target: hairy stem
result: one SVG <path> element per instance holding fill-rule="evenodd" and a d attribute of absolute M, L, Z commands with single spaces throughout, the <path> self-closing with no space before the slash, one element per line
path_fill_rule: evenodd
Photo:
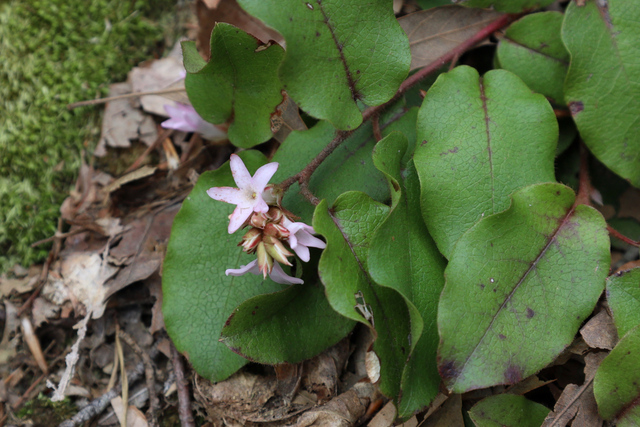
<path fill-rule="evenodd" d="M 439 69 L 445 64 L 458 58 L 465 52 L 498 30 L 505 27 L 521 15 L 515 15 L 505 14 L 482 29 L 446 54 L 437 59 L 408 78 L 402 83 L 393 97 L 387 102 L 381 105 L 367 108 L 363 113 L 363 123 L 377 116 L 400 98 L 410 89 L 426 77 Z M 334 138 L 303 170 L 281 182 L 280 187 L 285 191 L 294 183 L 299 182 L 303 195 L 315 206 L 319 201 L 311 192 L 307 186 L 312 175 L 322 162 L 356 130 L 348 131 L 337 131 Z"/>

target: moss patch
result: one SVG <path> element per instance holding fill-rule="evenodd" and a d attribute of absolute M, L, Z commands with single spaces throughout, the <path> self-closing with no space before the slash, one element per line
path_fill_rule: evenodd
<path fill-rule="evenodd" d="M 128 71 L 140 61 L 153 57 L 162 44 L 162 30 L 156 21 L 174 6 L 172 1 L 90 0 L 13 0 L 0 3 L 0 49 L 3 59 L 0 63 L 0 180 L 0 273 L 16 263 L 27 265 L 44 259 L 50 247 L 46 245 L 31 249 L 31 243 L 54 234 L 61 203 L 75 179 L 80 163 L 80 153 L 85 148 L 91 149 L 99 137 L 99 109 L 89 107 L 68 112 L 66 104 L 106 95 L 108 83 L 124 80 Z"/>

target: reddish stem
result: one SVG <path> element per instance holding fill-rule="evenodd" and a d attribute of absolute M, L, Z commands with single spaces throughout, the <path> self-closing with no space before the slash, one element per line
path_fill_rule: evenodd
<path fill-rule="evenodd" d="M 391 99 L 382 105 L 368 108 L 362 113 L 363 123 L 377 116 L 388 107 L 393 104 L 411 88 L 427 76 L 441 68 L 446 63 L 458 59 L 460 55 L 497 31 L 505 27 L 521 15 L 505 14 L 447 53 L 423 68 L 405 80 Z M 299 182 L 306 198 L 310 200 L 313 204 L 317 204 L 318 200 L 310 191 L 307 185 L 311 176 L 323 161 L 356 130 L 355 129 L 348 131 L 338 131 L 333 139 L 303 170 L 280 183 L 280 187 L 285 191 L 295 182 Z"/>
<path fill-rule="evenodd" d="M 607 229 L 610 235 L 619 239 L 628 244 L 636 247 L 640 247 L 640 242 L 633 240 L 630 238 L 622 234 L 609 225 L 607 225 Z"/>
<path fill-rule="evenodd" d="M 579 183 L 578 192 L 574 203 L 574 207 L 582 204 L 590 206 L 591 183 L 589 173 L 588 154 L 589 154 L 583 142 L 581 140 L 580 147 L 580 158 Z"/>

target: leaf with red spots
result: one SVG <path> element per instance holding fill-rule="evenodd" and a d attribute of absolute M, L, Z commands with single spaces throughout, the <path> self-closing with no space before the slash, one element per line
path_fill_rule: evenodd
<path fill-rule="evenodd" d="M 438 309 L 438 327 L 440 334 L 439 369 L 447 387 L 456 393 L 501 384 L 514 384 L 535 373 L 550 363 L 573 339 L 580 325 L 592 311 L 603 289 L 610 262 L 609 241 L 604 220 L 599 212 L 585 205 L 573 206 L 575 197 L 571 189 L 559 184 L 536 184 L 513 193 L 511 206 L 504 212 L 487 217 L 470 229 L 458 242 L 445 272 L 446 281 Z"/>
<path fill-rule="evenodd" d="M 256 296 L 244 302 L 235 310 L 222 331 L 221 341 L 235 352 L 255 362 L 267 364 L 297 363 L 312 357 L 338 342 L 350 332 L 355 322 L 338 314 L 329 306 L 322 286 L 311 281 L 314 275 L 309 275 L 304 284 L 289 287 L 279 292 Z"/>
<path fill-rule="evenodd" d="M 423 218 L 440 251 L 449 258 L 456 242 L 471 226 L 484 217 L 505 210 L 509 205 L 509 197 L 515 190 L 531 184 L 554 181 L 554 159 L 558 135 L 558 125 L 550 104 L 542 95 L 533 93 L 515 74 L 504 70 L 491 71 L 481 78 L 476 70 L 466 66 L 461 66 L 448 73 L 441 75 L 428 92 L 418 114 L 417 131 L 417 146 L 414 159 L 420 180 Z"/>
<path fill-rule="evenodd" d="M 640 187 L 640 100 L 640 46 L 637 41 L 640 30 L 640 5 L 637 1 L 611 0 L 604 2 L 589 0 L 583 7 L 572 1 L 566 11 L 562 31 L 562 38 L 571 56 L 570 64 L 564 87 L 565 99 L 582 138 L 593 154 L 610 169 L 636 186 Z"/>
<path fill-rule="evenodd" d="M 459 3 L 468 7 L 491 8 L 503 12 L 514 13 L 541 8 L 550 4 L 554 1 L 552 0 L 463 0 Z"/>
<path fill-rule="evenodd" d="M 407 37 L 397 22 L 393 13 L 392 3 L 386 0 L 364 0 L 347 2 L 331 0 L 238 0 L 241 7 L 283 35 L 287 46 L 285 57 L 278 73 L 288 94 L 307 113 L 315 117 L 328 120 L 338 129 L 354 129 L 363 121 L 358 102 L 371 106 L 383 104 L 392 97 L 409 71 L 411 58 Z"/>
<path fill-rule="evenodd" d="M 630 427 L 640 425 L 640 371 L 638 367 L 640 363 L 640 326 L 636 326 L 625 335 L 607 357 L 601 363 L 596 373 L 594 381 L 594 391 L 599 413 L 606 421 L 614 419 L 617 427 Z"/>
<path fill-rule="evenodd" d="M 189 99 L 196 110 L 205 120 L 215 124 L 231 122 L 228 132 L 229 139 L 235 146 L 248 148 L 271 139 L 271 116 L 282 101 L 281 84 L 277 76 L 277 70 L 283 56 L 283 49 L 277 45 L 265 46 L 252 36 L 233 26 L 225 23 L 218 23 L 211 34 L 211 60 L 207 63 L 200 57 L 194 42 L 183 42 L 184 64 L 187 72 L 185 86 Z"/>

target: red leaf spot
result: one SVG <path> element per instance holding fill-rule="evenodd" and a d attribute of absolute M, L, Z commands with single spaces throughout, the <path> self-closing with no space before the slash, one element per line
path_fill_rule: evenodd
<path fill-rule="evenodd" d="M 438 366 L 439 373 L 441 377 L 445 380 L 456 377 L 459 373 L 456 367 L 455 366 L 455 362 L 453 361 L 446 361 L 444 362 Z"/>
<path fill-rule="evenodd" d="M 530 318 L 534 317 L 535 313 L 532 309 L 528 307 L 527 310 L 526 318 Z"/>
<path fill-rule="evenodd" d="M 504 374 L 504 377 L 507 384 L 514 384 L 519 382 L 522 381 L 522 373 L 521 368 L 512 365 L 507 368 Z"/>
<path fill-rule="evenodd" d="M 573 101 L 568 104 L 571 115 L 574 116 L 584 110 L 584 104 L 580 101 Z"/>

